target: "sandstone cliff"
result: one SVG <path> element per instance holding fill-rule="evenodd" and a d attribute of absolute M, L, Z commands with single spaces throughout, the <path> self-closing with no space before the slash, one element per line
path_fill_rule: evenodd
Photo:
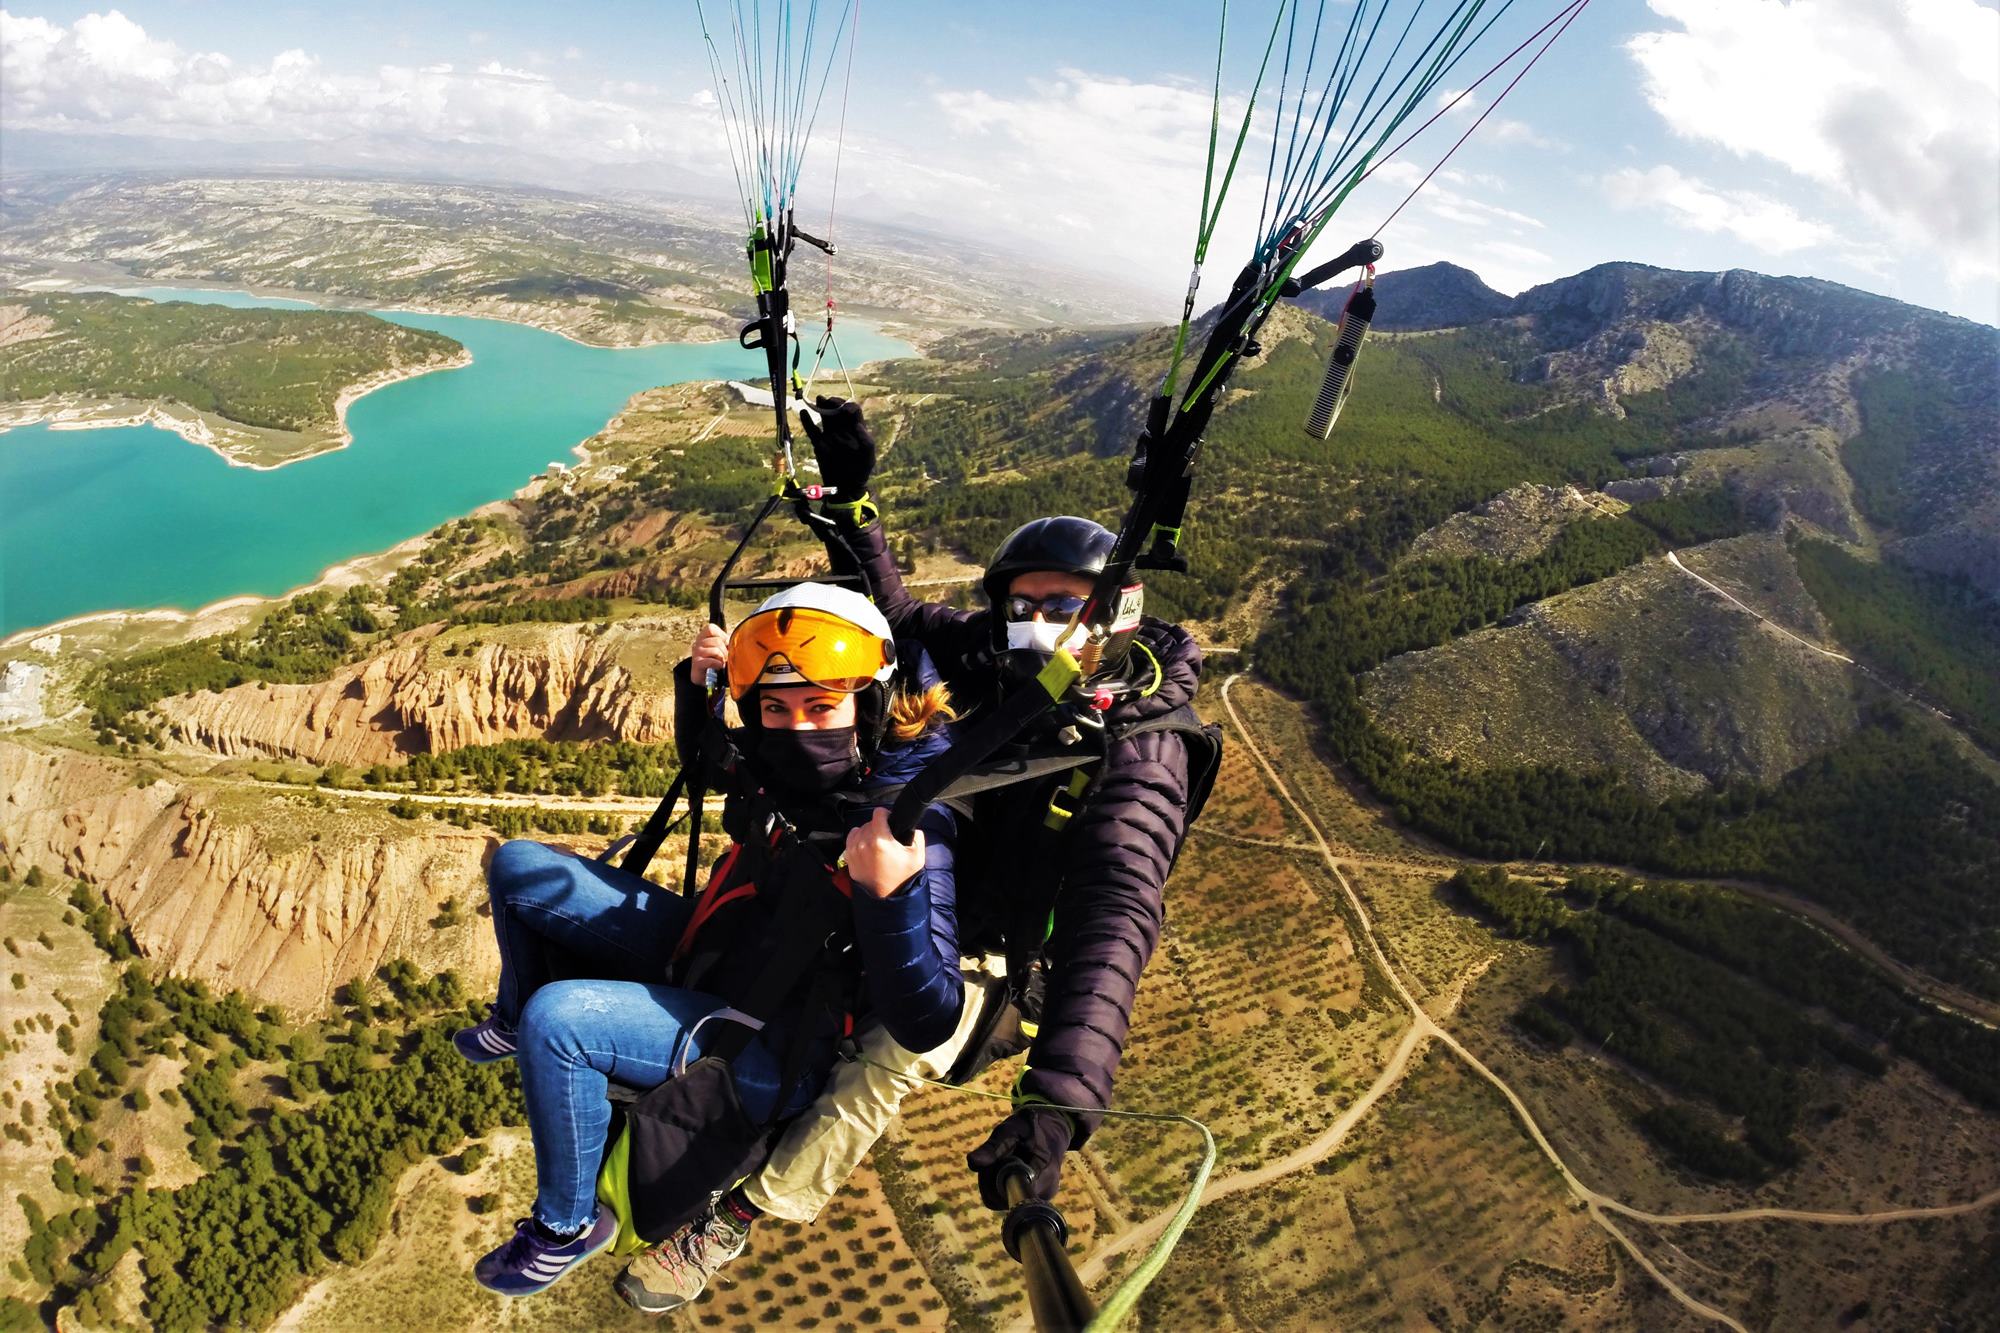
<path fill-rule="evenodd" d="M 224 756 L 261 755 L 358 766 L 398 762 L 410 753 L 443 751 L 523 737 L 661 742 L 671 735 L 672 697 L 668 669 L 685 651 L 689 627 L 676 621 L 647 619 L 621 622 L 604 633 L 588 625 L 429 626 L 398 637 L 389 649 L 320 683 L 293 685 L 248 684 L 223 691 L 170 698 L 157 705 L 176 740 Z"/>
<path fill-rule="evenodd" d="M 469 907 L 483 897 L 483 863 L 496 838 L 434 822 L 406 823 L 378 810 L 325 805 L 311 793 L 287 793 L 163 778 L 137 788 L 132 764 L 65 751 L 47 752 L 0 741 L 0 857 L 95 880 L 129 926 L 142 953 L 177 974 L 237 988 L 300 1012 L 317 1009 L 347 980 L 400 956 L 429 969 L 458 968 L 476 994 L 497 975 L 497 955 L 482 918 L 442 931 L 429 924 L 449 898 Z"/>

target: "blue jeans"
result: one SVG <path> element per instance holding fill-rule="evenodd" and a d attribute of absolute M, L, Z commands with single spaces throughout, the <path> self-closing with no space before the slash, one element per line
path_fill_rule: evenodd
<path fill-rule="evenodd" d="M 728 1020 L 700 1021 L 726 1006 L 718 997 L 666 984 L 662 978 L 693 903 L 612 866 L 528 841 L 511 841 L 496 850 L 487 873 L 502 968 L 494 1014 L 517 1032 L 518 1062 L 538 1171 L 537 1219 L 552 1229 L 571 1232 L 595 1216 L 595 1181 L 610 1120 L 608 1081 L 649 1089 L 701 1056 L 703 1048 L 733 1029 Z M 760 1033 L 731 1064 L 746 1111 L 759 1120 L 770 1115 L 779 1091 L 785 1033 Z M 788 1102 L 787 1114 L 801 1109 L 815 1097 L 828 1064 L 821 1062 Z"/>

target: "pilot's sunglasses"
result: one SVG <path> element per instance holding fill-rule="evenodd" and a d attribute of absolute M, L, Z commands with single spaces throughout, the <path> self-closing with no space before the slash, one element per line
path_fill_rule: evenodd
<path fill-rule="evenodd" d="M 1005 604 L 1005 613 L 1008 621 L 1021 622 L 1030 621 L 1038 611 L 1046 622 L 1068 622 L 1081 613 L 1088 601 L 1088 597 L 1071 594 L 1054 594 L 1040 599 L 1016 595 L 1008 597 Z"/>

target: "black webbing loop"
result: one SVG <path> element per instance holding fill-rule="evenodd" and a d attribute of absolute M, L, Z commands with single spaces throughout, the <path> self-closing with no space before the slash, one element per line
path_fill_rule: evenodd
<path fill-rule="evenodd" d="M 671 786 L 627 850 L 619 868 L 634 874 L 643 874 L 673 826 L 673 811 L 687 785 L 688 772 L 685 766 L 676 776 Z M 691 811 L 698 821 L 700 802 L 697 798 Z"/>

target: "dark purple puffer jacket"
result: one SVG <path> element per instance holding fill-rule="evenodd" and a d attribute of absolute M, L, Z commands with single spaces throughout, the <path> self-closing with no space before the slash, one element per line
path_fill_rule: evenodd
<path fill-rule="evenodd" d="M 1066 863 L 1047 951 L 1049 966 L 1044 1012 L 1018 1092 L 1033 1100 L 1076 1106 L 1108 1107 L 1140 976 L 1157 944 L 1164 917 L 1163 888 L 1185 833 L 1190 764 L 1186 741 L 1173 731 L 1156 731 L 1116 740 L 1064 844 Z M 861 567 L 876 602 L 901 639 L 915 639 L 925 647 L 962 706 L 994 697 L 989 611 L 966 611 L 915 600 L 902 583 L 879 522 L 859 530 L 843 528 L 849 551 L 832 550 L 836 568 Z M 1203 662 L 1199 647 L 1183 629 L 1148 617 L 1138 633 L 1134 655 L 1138 669 L 1147 670 L 1146 653 L 1159 663 L 1160 685 L 1147 695 L 1124 699 L 1106 717 L 1113 727 L 1165 714 L 1193 700 Z M 1102 1117 L 1079 1116 L 1074 1146 L 1080 1146 Z"/>

